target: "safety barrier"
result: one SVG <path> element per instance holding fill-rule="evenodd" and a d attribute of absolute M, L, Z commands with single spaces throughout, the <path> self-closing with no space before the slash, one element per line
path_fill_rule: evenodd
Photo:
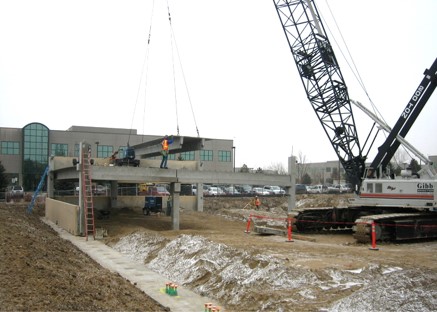
<path fill-rule="evenodd" d="M 251 224 L 254 218 L 257 219 L 261 219 L 278 220 L 286 222 L 287 226 L 287 234 L 288 238 L 286 242 L 293 242 L 292 235 L 292 226 L 293 222 L 296 222 L 295 218 L 290 217 L 284 218 L 274 218 L 265 216 L 250 214 L 247 220 L 247 223 L 245 233 L 249 234 L 250 230 Z M 297 221 L 297 222 L 306 223 L 312 223 L 332 225 L 350 225 L 352 226 L 358 224 L 369 224 L 365 222 L 361 223 L 351 222 L 337 222 L 302 220 Z M 379 250 L 376 245 L 376 225 L 374 220 L 371 225 L 371 245 L 370 250 Z M 406 224 L 397 224 L 396 226 L 401 227 L 417 227 L 413 224 L 410 225 Z M 437 225 L 420 225 L 424 228 L 437 228 Z M 386 224 L 380 223 L 380 225 L 387 226 L 394 226 L 396 225 L 390 224 Z"/>

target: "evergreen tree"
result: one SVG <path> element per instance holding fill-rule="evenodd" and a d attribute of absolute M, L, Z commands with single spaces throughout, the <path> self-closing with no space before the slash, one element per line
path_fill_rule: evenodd
<path fill-rule="evenodd" d="M 8 184 L 6 175 L 5 174 L 5 169 L 0 160 L 0 190 L 2 190 L 6 188 Z"/>

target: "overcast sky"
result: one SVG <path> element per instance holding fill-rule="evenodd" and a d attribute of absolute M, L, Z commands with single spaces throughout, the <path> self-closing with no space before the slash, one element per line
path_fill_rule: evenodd
<path fill-rule="evenodd" d="M 307 162 L 337 160 L 336 156 L 306 96 L 272 0 L 242 1 L 235 0 L 125 1 L 0 0 L 0 126 L 20 128 L 31 122 L 40 122 L 54 130 L 65 130 L 73 125 L 138 129 L 138 133 L 157 135 L 176 134 L 187 136 L 197 136 L 196 127 L 201 137 L 235 140 L 237 166 L 266 167 L 280 163 L 286 166 L 289 155 L 303 155 Z M 363 1 L 321 0 L 316 3 L 326 21 L 324 26 L 334 31 L 336 27 L 327 7 L 328 3 L 368 93 L 388 125 L 393 126 L 423 77 L 423 71 L 430 66 L 437 56 L 437 0 L 369 0 Z M 437 94 L 433 94 L 406 139 L 426 155 L 437 155 Z M 333 45 L 349 90 L 350 97 L 370 107 L 368 98 L 355 79 L 342 55 L 346 49 Z M 365 140 L 370 127 L 369 119 L 355 109 L 361 142 Z M 167 3 L 172 17 L 173 44 L 168 20 Z M 330 37 L 331 42 L 342 40 L 336 30 Z M 376 145 L 369 157 L 375 156 Z"/>

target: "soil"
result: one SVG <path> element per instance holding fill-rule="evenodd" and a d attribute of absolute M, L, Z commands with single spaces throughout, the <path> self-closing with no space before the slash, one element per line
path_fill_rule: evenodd
<path fill-rule="evenodd" d="M 96 226 L 104 229 L 107 234 L 104 241 L 114 248 L 126 251 L 126 237 L 161 237 L 160 248 L 142 258 L 145 264 L 183 285 L 219 301 L 226 311 L 325 311 L 331 309 L 337 311 L 360 310 L 389 311 L 432 311 L 437 303 L 437 241 L 418 242 L 401 244 L 387 243 L 378 245 L 379 250 L 373 250 L 368 245 L 356 243 L 350 233 L 312 234 L 292 233 L 291 240 L 286 231 L 286 198 L 263 198 L 261 209 L 255 210 L 250 198 L 233 199 L 219 198 L 205 198 L 204 213 L 180 209 L 180 231 L 172 230 L 171 218 L 163 214 L 143 215 L 141 208 L 116 210 L 106 218 L 96 220 Z M 121 277 L 102 268 L 72 245 L 58 237 L 54 231 L 39 219 L 43 214 L 43 208 L 37 208 L 33 214 L 26 213 L 27 204 L 0 204 L 0 234 L 2 238 L 0 253 L 1 264 L 0 273 L 0 301 L 2 310 L 38 310 L 53 311 L 57 310 L 104 311 L 167 311 L 164 307 L 150 298 Z M 173 242 L 192 242 L 200 237 L 203 250 L 212 245 L 219 246 L 213 253 L 220 253 L 219 259 L 211 259 L 215 264 L 210 270 L 207 262 L 200 262 L 206 272 L 198 278 L 184 278 L 184 274 L 176 270 L 177 263 L 184 261 L 184 248 L 179 247 L 176 254 L 180 259 L 163 259 L 160 252 Z M 299 205 L 317 207 L 343 204 L 346 198 L 340 195 L 298 195 Z M 227 259 L 232 263 L 239 263 L 238 272 L 251 268 L 250 276 L 240 280 L 224 281 L 224 271 L 230 269 L 219 264 Z M 284 230 L 286 235 L 260 235 L 253 230 L 255 226 L 265 225 Z M 270 272 L 251 283 L 255 273 L 270 267 Z M 154 265 L 158 261 L 172 262 L 173 268 Z M 187 259 L 194 259 L 200 251 L 186 255 Z M 247 229 L 249 214 L 252 218 L 248 234 Z M 173 253 L 169 249 L 164 252 L 169 256 Z M 282 275 L 294 277 L 283 280 Z"/>
<path fill-rule="evenodd" d="M 31 214 L 27 213 L 28 203 L 20 203 L 10 204 L 0 203 L 0 311 L 7 311 L 169 311 L 167 309 L 146 295 L 140 290 L 120 276 L 101 267 L 90 258 L 70 243 L 60 238 L 56 232 L 39 219 L 44 213 L 43 208 L 38 208 Z"/>

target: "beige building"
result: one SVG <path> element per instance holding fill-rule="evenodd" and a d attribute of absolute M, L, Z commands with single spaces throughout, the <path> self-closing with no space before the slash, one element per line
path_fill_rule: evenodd
<path fill-rule="evenodd" d="M 92 145 L 91 157 L 102 158 L 108 158 L 117 151 L 122 155 L 122 151 L 126 149 L 128 145 L 132 146 L 161 138 L 163 136 L 138 134 L 136 129 L 105 128 L 95 127 L 72 126 L 66 130 L 52 130 L 40 123 L 31 123 L 21 128 L 0 128 L 0 160 L 5 169 L 5 173 L 11 184 L 23 185 L 26 191 L 35 190 L 47 164 L 50 156 L 57 156 L 78 157 L 80 142 L 85 141 Z M 205 139 L 204 149 L 169 155 L 169 163 L 173 160 L 184 161 L 199 161 L 205 170 L 227 172 L 232 172 L 234 168 L 234 149 L 232 140 L 214 139 Z"/>

